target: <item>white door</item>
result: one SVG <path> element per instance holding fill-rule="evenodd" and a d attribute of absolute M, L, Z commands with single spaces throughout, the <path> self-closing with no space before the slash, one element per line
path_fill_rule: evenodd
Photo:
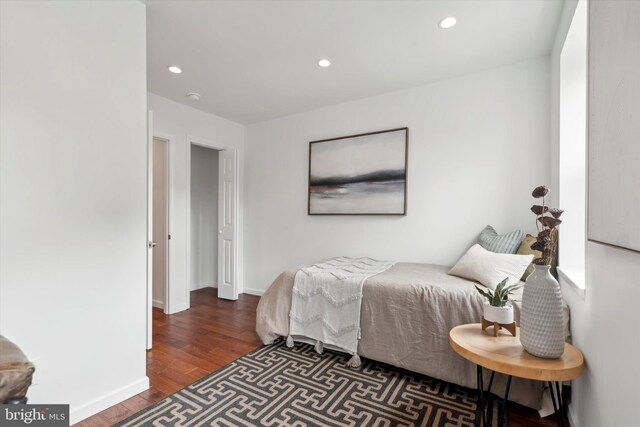
<path fill-rule="evenodd" d="M 152 215 L 153 219 L 152 234 L 153 245 L 152 264 L 153 264 L 152 273 L 153 282 L 152 289 L 152 306 L 162 308 L 166 313 L 168 305 L 168 294 L 167 290 L 168 286 L 167 274 L 168 248 L 168 190 L 168 141 L 157 138 L 153 138 L 153 181 L 152 185 L 153 203 Z"/>
<path fill-rule="evenodd" d="M 148 171 L 147 182 L 148 187 L 147 190 L 147 246 L 147 295 L 146 308 L 147 320 L 146 349 L 152 349 L 152 305 L 153 283 L 153 192 L 153 119 L 152 112 L 148 111 L 148 122 L 147 149 L 148 153 L 147 166 Z"/>
<path fill-rule="evenodd" d="M 236 150 L 224 150 L 219 152 L 218 230 L 218 298 L 234 300 L 238 299 L 236 270 L 237 250 L 236 246 L 237 240 L 237 194 L 236 190 L 237 182 L 237 155 Z"/>

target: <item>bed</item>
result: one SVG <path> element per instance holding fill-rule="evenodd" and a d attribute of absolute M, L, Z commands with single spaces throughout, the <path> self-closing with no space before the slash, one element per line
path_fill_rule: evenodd
<path fill-rule="evenodd" d="M 449 345 L 448 336 L 450 329 L 461 324 L 479 322 L 482 314 L 483 299 L 473 287 L 478 283 L 446 274 L 451 267 L 430 264 L 408 263 L 397 263 L 387 271 L 371 277 L 364 282 L 361 312 L 361 338 L 358 344 L 358 352 L 361 356 L 453 383 L 472 388 L 476 388 L 476 370 L 474 365 L 455 354 Z M 294 278 L 298 268 L 285 271 L 279 275 L 262 297 L 257 307 L 256 330 L 265 345 L 272 344 L 275 340 L 289 335 L 289 316 Z M 511 387 L 510 400 L 538 410 L 543 407 L 543 383 L 514 378 Z M 493 391 L 501 395 L 507 378 L 496 374 Z M 516 300 L 514 312 L 518 322 L 520 312 L 520 304 Z M 568 311 L 565 306 L 565 326 L 568 326 Z M 522 290 L 513 297 L 518 300 Z"/>

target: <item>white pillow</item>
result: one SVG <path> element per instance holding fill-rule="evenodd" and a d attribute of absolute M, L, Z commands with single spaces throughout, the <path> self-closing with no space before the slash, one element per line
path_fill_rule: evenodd
<path fill-rule="evenodd" d="M 495 253 L 487 250 L 478 244 L 476 244 L 469 249 L 449 272 L 448 274 L 477 281 L 491 289 L 495 289 L 497 285 L 506 278 L 508 278 L 508 285 L 517 284 L 534 257 L 532 254 L 526 255 Z"/>

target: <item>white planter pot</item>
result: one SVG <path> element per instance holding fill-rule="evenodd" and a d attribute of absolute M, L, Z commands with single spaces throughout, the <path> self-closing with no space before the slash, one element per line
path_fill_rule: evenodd
<path fill-rule="evenodd" d="M 513 308 L 510 304 L 503 307 L 495 307 L 491 305 L 486 301 L 484 304 L 484 319 L 490 322 L 495 322 L 503 324 L 509 324 L 513 323 L 514 319 Z"/>

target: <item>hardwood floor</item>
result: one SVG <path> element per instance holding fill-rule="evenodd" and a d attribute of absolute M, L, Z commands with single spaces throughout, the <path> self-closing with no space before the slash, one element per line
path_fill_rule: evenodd
<path fill-rule="evenodd" d="M 191 309 L 168 316 L 159 309 L 153 308 L 153 349 L 147 352 L 147 374 L 150 380 L 150 389 L 80 422 L 75 426 L 86 427 L 109 426 L 127 417 L 188 385 L 258 347 L 261 343 L 255 331 L 256 307 L 260 297 L 242 294 L 237 301 L 218 300 L 216 288 L 206 288 L 191 292 Z M 514 404 L 510 404 L 510 426 L 515 427 L 551 427 L 556 425 L 555 418 L 540 419 L 536 411 Z"/>

